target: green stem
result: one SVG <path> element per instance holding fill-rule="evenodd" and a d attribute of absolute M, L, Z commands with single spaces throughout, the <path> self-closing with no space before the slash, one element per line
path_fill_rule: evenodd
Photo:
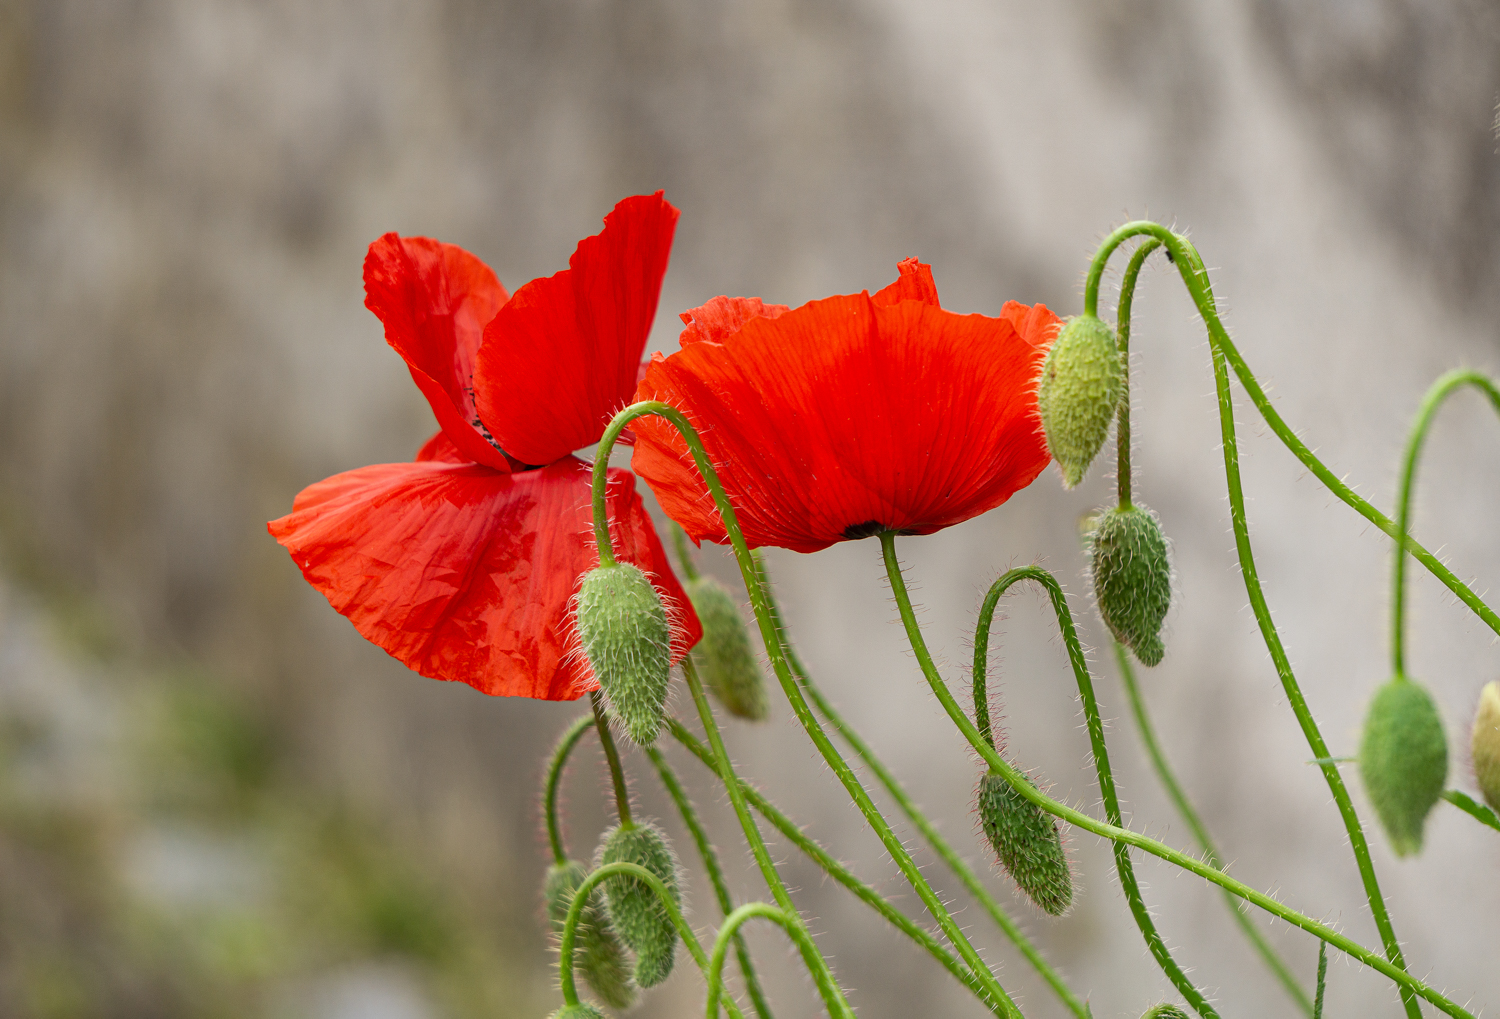
<path fill-rule="evenodd" d="M 1132 303 L 1137 280 L 1147 258 L 1161 243 L 1149 240 L 1139 246 L 1132 255 L 1123 279 L 1117 313 L 1117 343 L 1122 367 L 1123 393 L 1117 413 L 1117 471 L 1118 503 L 1121 508 L 1129 508 L 1132 504 L 1131 437 L 1131 406 L 1129 349 Z"/>
<path fill-rule="evenodd" d="M 1457 790 L 1445 790 L 1441 797 L 1482 823 L 1500 831 L 1500 818 L 1495 811 L 1487 806 L 1477 802 L 1466 794 Z"/>
<path fill-rule="evenodd" d="M 602 695 L 596 690 L 590 694 L 594 720 L 611 774 L 618 815 L 621 827 L 627 829 L 634 828 L 630 807 L 628 790 L 623 770 L 611 732 L 609 721 L 604 709 Z"/>
<path fill-rule="evenodd" d="M 1003 1006 L 989 998 L 979 979 L 932 935 L 892 905 L 830 854 L 745 780 L 739 779 L 739 784 L 749 804 L 760 813 L 791 842 L 835 880 L 872 908 L 891 924 L 927 951 L 957 979 L 964 984 L 996 1015 L 1006 1014 Z M 718 777 L 723 778 L 711 751 L 701 743 L 676 719 L 667 718 L 667 724 L 674 737 Z"/>
<path fill-rule="evenodd" d="M 1409 534 L 1411 501 L 1419 456 L 1435 413 L 1450 394 L 1462 386 L 1471 385 L 1483 391 L 1496 411 L 1500 413 L 1500 391 L 1486 375 L 1470 369 L 1455 369 L 1441 376 L 1424 396 L 1408 440 L 1398 494 L 1396 550 L 1393 559 L 1392 602 L 1392 659 L 1393 675 L 1405 678 L 1404 648 L 1405 626 L 1405 539 Z"/>
<path fill-rule="evenodd" d="M 1197 251 L 1187 239 L 1156 223 L 1140 221 L 1118 228 L 1100 247 L 1091 265 L 1085 291 L 1085 309 L 1097 309 L 1099 284 L 1107 257 L 1129 237 L 1144 235 L 1157 239 L 1166 247 L 1208 330 L 1220 413 L 1222 443 L 1233 528 L 1242 575 L 1253 610 L 1289 702 L 1315 758 L 1322 760 L 1331 757 L 1303 696 L 1273 622 L 1258 579 L 1250 544 L 1239 468 L 1232 401 L 1226 364 L 1231 365 L 1254 403 L 1273 430 L 1328 488 L 1395 539 L 1394 525 L 1335 477 L 1297 438 L 1279 417 L 1230 339 L 1219 318 L 1206 269 Z M 1373 867 L 1364 833 L 1344 782 L 1333 763 L 1319 763 L 1340 812 L 1360 874 L 1370 908 L 1390 963 L 1404 973 L 1404 960 Z M 1407 535 L 1406 547 L 1500 633 L 1500 619 L 1468 588 Z M 1401 992 L 1408 1019 L 1419 1019 L 1421 1011 L 1410 989 L 1403 985 Z"/>
<path fill-rule="evenodd" d="M 1325 1001 L 1327 960 L 1327 943 L 1320 943 L 1316 982 L 1316 996 L 1312 1012 L 1312 1019 L 1322 1019 Z"/>
<path fill-rule="evenodd" d="M 1050 573 L 1036 565 L 1008 571 L 993 584 L 981 610 L 981 623 L 986 639 L 982 646 L 976 636 L 975 687 L 979 697 L 984 695 L 982 678 L 987 672 L 987 658 L 988 615 L 992 615 L 999 598 L 1015 583 L 1031 579 L 1044 587 L 1049 595 L 1083 703 L 1098 781 L 1107 819 L 1113 826 L 1124 826 L 1109 759 L 1103 725 L 1087 664 L 1062 588 Z M 1128 847 L 1116 842 L 1113 847 L 1118 876 L 1134 919 L 1154 959 L 1195 1011 L 1206 1019 L 1218 1019 L 1214 1009 L 1174 959 L 1151 919 L 1135 876 Z M 918 625 L 895 551 L 895 532 L 887 531 L 880 535 L 882 554 L 893 593 L 911 645 L 926 678 L 935 689 L 948 690 L 933 661 Z M 985 741 L 991 752 L 997 752 L 992 743 Z"/>
<path fill-rule="evenodd" d="M 689 581 L 698 579 L 699 572 L 691 554 L 686 533 L 674 520 L 669 524 L 675 549 L 682 571 Z"/>
<path fill-rule="evenodd" d="M 635 417 L 656 413 L 671 422 L 681 434 L 719 512 L 737 560 L 773 669 L 800 723 L 896 863 L 956 949 L 994 999 L 1005 1001 L 1008 1015 L 1017 1016 L 1021 1014 L 938 897 L 853 772 L 823 731 L 790 671 L 758 575 L 758 569 L 750 553 L 732 507 L 695 429 L 680 411 L 658 400 L 635 403 L 616 414 L 599 442 L 594 469 L 594 514 L 596 538 L 602 551 L 610 545 L 603 495 L 609 452 L 620 431 Z M 738 785 L 725 782 L 732 798 L 738 797 Z M 714 749 L 728 768 L 728 759 L 717 744 Z"/>
<path fill-rule="evenodd" d="M 723 914 L 727 917 L 734 911 L 733 903 L 717 855 L 691 803 L 672 769 L 658 749 L 648 746 L 646 753 L 656 769 L 664 787 L 676 806 L 696 845 Z M 772 1014 L 761 987 L 747 947 L 742 937 L 735 935 L 735 948 L 745 985 L 757 1013 L 763 1019 L 771 1019 Z"/>
<path fill-rule="evenodd" d="M 657 897 L 700 970 L 707 976 L 709 960 L 691 928 L 686 922 L 679 907 L 659 877 L 639 864 L 622 861 L 604 865 L 590 873 L 575 890 L 564 924 L 560 944 L 559 983 L 566 1006 L 579 1005 L 573 956 L 577 929 L 584 908 L 595 888 L 610 877 L 629 876 L 646 884 Z M 725 1004 L 733 1019 L 744 1019 L 737 1006 L 730 999 Z"/>
<path fill-rule="evenodd" d="M 780 908 L 764 902 L 743 904 L 727 916 L 717 935 L 707 972 L 708 990 L 705 1015 L 709 1019 L 717 1019 L 722 988 L 722 970 L 730 942 L 741 943 L 739 928 L 750 919 L 757 918 L 769 919 L 778 924 L 798 946 L 804 956 L 818 952 L 801 923 Z M 843 1014 L 847 1007 L 837 995 L 830 998 L 825 989 L 824 1001 L 827 1014 L 833 1019 Z"/>
<path fill-rule="evenodd" d="M 567 761 L 582 736 L 595 722 L 595 717 L 591 714 L 581 716 L 573 721 L 559 740 L 550 760 L 546 776 L 544 796 L 544 812 L 549 842 L 555 863 L 562 864 L 567 861 L 566 849 L 561 831 L 557 801 L 561 777 Z"/>
<path fill-rule="evenodd" d="M 945 710 L 981 758 L 1020 794 L 1054 816 L 1096 835 L 1140 849 L 1228 890 L 1259 908 L 1315 936 L 1433 1003 L 1446 1013 L 1461 1019 L 1476 1019 L 1473 1015 L 1426 984 L 1345 936 L 1191 856 L 1131 830 L 1097 820 L 1048 796 L 1037 788 L 983 740 L 978 731 L 940 679 L 932 686 Z"/>
<path fill-rule="evenodd" d="M 1064 1004 L 1079 1019 L 1090 1019 L 1089 1007 L 1066 983 L 984 885 L 979 876 L 953 848 L 915 803 L 897 779 L 832 705 L 814 682 L 789 640 L 783 640 L 783 650 L 793 671 L 818 711 L 851 747 L 929 844 L 1012 943 L 1018 949 Z M 777 633 L 785 633 L 780 613 L 762 558 L 757 551 L 754 556 Z"/>
<path fill-rule="evenodd" d="M 1188 824 L 1208 863 L 1218 869 L 1226 870 L 1221 856 L 1200 817 L 1187 798 L 1158 742 L 1135 678 L 1134 671 L 1124 647 L 1111 639 L 1111 643 L 1130 702 L 1136 724 L 1159 779 L 1179 813 Z M 1221 890 L 1234 919 L 1257 952 L 1301 1010 L 1311 1016 L 1315 1007 L 1288 967 L 1230 892 Z"/>

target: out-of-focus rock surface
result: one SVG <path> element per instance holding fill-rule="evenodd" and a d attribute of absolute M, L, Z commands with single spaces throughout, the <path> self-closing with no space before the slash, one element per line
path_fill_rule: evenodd
<path fill-rule="evenodd" d="M 84 604 L 111 638 L 107 661 L 194 661 L 273 719 L 284 775 L 392 821 L 402 847 L 507 923 L 529 1002 L 549 963 L 533 903 L 543 864 L 534 801 L 541 756 L 578 707 L 492 699 L 409 675 L 330 610 L 263 530 L 303 485 L 363 463 L 407 459 L 434 428 L 427 407 L 361 301 L 365 245 L 387 229 L 439 237 L 474 250 L 511 286 L 554 272 L 618 197 L 662 187 L 683 212 L 653 342 L 672 350 L 676 312 L 725 291 L 787 303 L 885 285 L 908 254 L 932 263 L 946 307 L 994 314 L 1008 297 L 1076 311 L 1086 259 L 1109 226 L 1145 214 L 1192 230 L 1238 343 L 1286 418 L 1339 474 L 1388 509 L 1407 423 L 1430 380 L 1459 363 L 1494 371 L 1500 295 L 1500 10 L 1481 2 L 1299 5 L 1278 0 L 1021 3 L 686 2 L 83 2 L 9 0 L 0 7 L 0 533 L 7 576 L 60 613 Z M 1257 634 L 1232 555 L 1207 347 L 1175 275 L 1158 265 L 1139 293 L 1134 348 L 1138 490 L 1174 539 L 1177 588 L 1166 662 L 1141 677 L 1171 754 L 1238 877 L 1377 945 L 1341 825 Z M 1387 672 L 1389 543 L 1306 474 L 1242 399 L 1239 420 L 1258 565 L 1297 674 L 1335 755 L 1353 753 L 1365 701 Z M 795 637 L 827 688 L 957 842 L 982 863 L 968 803 L 978 771 L 921 682 L 867 540 L 811 556 L 770 555 Z M 1041 558 L 1067 582 L 1086 641 L 1104 640 L 1084 593 L 1075 521 L 1112 492 L 1106 468 L 1064 493 L 1054 470 L 989 517 L 901 545 L 935 645 L 960 685 L 982 590 L 1006 566 Z M 1374 854 L 1411 967 L 1477 1009 L 1497 1004 L 1495 835 L 1440 804 L 1422 858 L 1398 863 L 1373 831 Z M 995 683 L 1012 752 L 1072 803 L 1098 805 L 1075 693 L 1044 601 L 1018 592 L 994 640 Z M 1102 1016 L 1134 1016 L 1168 993 L 1127 915 L 1104 845 L 1073 834 L 1083 893 L 1070 917 L 1051 921 L 1016 903 L 1028 929 Z M 1497 423 L 1475 397 L 1460 397 L 1438 419 L 1423 466 L 1415 532 L 1485 591 L 1500 575 L 1490 522 L 1500 489 Z M 861 1015 L 979 1014 L 937 968 L 786 849 L 786 870 Z M 863 874 L 919 910 L 783 705 L 763 728 L 729 727 L 738 763 Z M 1147 860 L 1139 869 L 1163 933 L 1228 1016 L 1290 1013 L 1209 888 Z M 1411 670 L 1434 690 L 1459 748 L 1480 686 L 1496 676 L 1493 635 L 1420 570 L 1412 575 Z M 424 1015 L 432 1008 L 400 961 L 331 968 L 266 999 L 333 1015 L 384 996 L 367 1014 Z M 1134 825 L 1181 846 L 1191 843 L 1150 774 L 1107 655 L 1094 654 L 1120 781 Z M 175 896 L 193 876 L 161 855 L 255 876 L 240 849 L 148 828 L 121 853 L 125 878 Z M 1061 1011 L 974 907 L 959 915 L 1031 1016 Z M 1394 993 L 1374 973 L 1334 962 L 1330 1014 L 1397 1015 Z M 774 935 L 754 933 L 780 1016 L 815 1015 L 811 988 Z M 682 760 L 745 897 L 759 895 L 721 798 Z M 602 820 L 591 759 L 569 781 L 574 855 L 586 856 Z M 696 1015 L 702 987 L 687 965 L 644 1006 L 654 1015 Z M 1317 951 L 1305 935 L 1268 927 L 1307 982 Z M 631 761 L 649 811 L 666 813 L 639 757 Z M 65 716 L 109 733 L 118 721 L 89 707 Z M 713 921 L 711 893 L 693 886 L 700 926 Z M 1457 754 L 1449 785 L 1471 781 Z M 17 678 L 34 660 L 5 656 Z"/>

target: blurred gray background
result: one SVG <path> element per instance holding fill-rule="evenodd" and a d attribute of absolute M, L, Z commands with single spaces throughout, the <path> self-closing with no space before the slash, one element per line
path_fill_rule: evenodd
<path fill-rule="evenodd" d="M 1112 225 L 1145 215 L 1192 230 L 1240 347 L 1293 427 L 1368 498 L 1389 509 L 1407 423 L 1430 380 L 1456 364 L 1496 370 L 1500 300 L 1500 9 L 1486 0 L 1019 2 L 326 1 L 0 1 L 0 921 L 0 1014 L 23 1016 L 542 1016 L 558 1004 L 536 895 L 545 858 L 535 799 L 543 754 L 580 706 L 494 699 L 407 673 L 328 608 L 263 529 L 304 485 L 357 465 L 408 458 L 434 428 L 428 408 L 362 302 L 361 257 L 382 231 L 431 235 L 472 249 L 511 287 L 554 271 L 620 196 L 662 188 L 683 212 L 652 344 L 674 350 L 678 311 L 725 292 L 787 303 L 885 285 L 903 256 L 932 262 L 945 307 L 993 314 L 1010 297 L 1075 313 L 1088 255 Z M 1177 591 L 1165 663 L 1141 677 L 1172 757 L 1238 877 L 1377 946 L 1341 824 L 1257 635 L 1232 552 L 1206 341 L 1174 273 L 1156 268 L 1139 292 L 1134 352 L 1138 497 L 1158 510 L 1174 543 Z M 1335 754 L 1354 753 L 1365 702 L 1387 673 L 1389 543 L 1306 474 L 1242 401 L 1244 469 L 1261 576 L 1303 687 Z M 973 861 L 989 874 L 970 808 L 978 767 L 926 690 L 885 593 L 876 544 L 864 540 L 811 556 L 769 555 L 795 638 L 824 685 Z M 986 518 L 901 545 L 935 645 L 959 685 L 982 591 L 1006 567 L 1039 559 L 1067 583 L 1086 642 L 1104 640 L 1085 590 L 1075 522 L 1113 491 L 1106 466 L 1068 493 L 1054 470 Z M 1375 831 L 1374 854 L 1411 967 L 1476 1011 L 1500 1004 L 1500 839 L 1441 803 L 1421 858 L 1398 862 Z M 1013 754 L 1072 803 L 1099 810 L 1075 690 L 1045 601 L 1018 592 L 994 637 L 995 687 Z M 1132 925 L 1103 844 L 1072 834 L 1082 890 L 1071 916 L 1050 920 L 989 879 L 1101 1018 L 1134 1016 L 1170 993 Z M 984 1014 L 939 968 L 783 845 L 786 873 L 862 1016 Z M 1468 395 L 1441 414 L 1423 468 L 1414 531 L 1483 592 L 1500 576 L 1498 422 Z M 780 700 L 771 722 L 728 727 L 737 764 L 837 853 L 918 916 L 922 914 Z M 1293 1014 L 1210 888 L 1148 858 L 1138 866 L 1163 933 L 1227 1017 Z M 1473 789 L 1463 750 L 1479 686 L 1497 676 L 1493 635 L 1430 578 L 1414 572 L 1409 665 L 1441 701 L 1455 754 L 1449 785 Z M 1150 774 L 1108 654 L 1093 655 L 1132 824 L 1183 848 L 1191 841 Z M 1064 1014 L 1040 982 L 936 864 L 926 868 L 1030 1016 Z M 718 837 L 740 898 L 761 896 L 726 804 L 693 763 L 674 755 Z M 815 994 L 777 935 L 752 935 L 780 1017 L 818 1015 Z M 1334 956 L 1329 1015 L 1399 1015 L 1387 982 Z M 567 782 L 573 854 L 586 857 L 604 820 L 598 762 L 586 751 Z M 687 957 L 639 1015 L 698 1015 L 703 988 Z M 1283 924 L 1266 929 L 1309 984 L 1317 945 Z M 639 754 L 627 759 L 648 812 L 668 811 Z M 700 930 L 716 921 L 711 893 L 695 876 L 689 893 Z M 732 566 L 709 548 L 704 565 L 732 580 Z"/>

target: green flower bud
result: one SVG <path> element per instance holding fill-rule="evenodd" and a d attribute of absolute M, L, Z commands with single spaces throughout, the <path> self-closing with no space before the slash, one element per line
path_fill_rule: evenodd
<path fill-rule="evenodd" d="M 1153 1007 L 1143 1014 L 1142 1019 L 1190 1019 L 1187 1013 L 1175 1004 L 1163 1003 Z"/>
<path fill-rule="evenodd" d="M 1111 421 L 1124 393 L 1124 377 L 1114 332 L 1096 316 L 1082 315 L 1069 319 L 1057 335 L 1044 362 L 1037 394 L 1039 411 L 1049 450 L 1062 471 L 1065 487 L 1072 488 L 1079 483 L 1105 441 Z"/>
<path fill-rule="evenodd" d="M 1001 863 L 1027 897 L 1042 910 L 1054 916 L 1063 914 L 1069 907 L 1073 893 L 1072 876 L 1054 818 L 1019 793 L 998 773 L 988 772 L 981 780 L 978 792 L 978 809 L 983 830 Z"/>
<path fill-rule="evenodd" d="M 1412 855 L 1421 850 L 1424 820 L 1443 792 L 1447 771 L 1447 747 L 1443 726 L 1434 700 L 1425 689 L 1399 675 L 1378 690 L 1366 718 L 1359 763 L 1367 793 L 1398 857 Z"/>
<path fill-rule="evenodd" d="M 590 1003 L 581 1002 L 575 1005 L 565 1005 L 550 1015 L 549 1019 L 605 1019 L 604 1014 Z"/>
<path fill-rule="evenodd" d="M 1113 508 L 1102 516 L 1091 538 L 1093 585 L 1101 616 L 1120 643 L 1131 649 L 1142 664 L 1152 667 L 1161 661 L 1165 650 L 1160 637 L 1160 629 L 1171 602 L 1170 567 L 1166 541 L 1156 516 L 1143 505 Z"/>
<path fill-rule="evenodd" d="M 623 722 L 627 734 L 639 745 L 651 745 L 658 736 L 664 710 L 670 667 L 670 628 L 659 595 L 641 570 L 630 564 L 618 563 L 598 567 L 585 576 L 578 596 L 577 619 L 583 650 L 615 716 Z"/>
<path fill-rule="evenodd" d="M 731 714 L 754 721 L 765 720 L 770 710 L 761 667 L 755 656 L 743 617 L 728 590 L 716 578 L 702 575 L 686 583 L 686 590 L 702 626 L 703 638 L 693 652 L 709 688 Z"/>
<path fill-rule="evenodd" d="M 650 987 L 665 981 L 673 966 L 678 936 L 676 927 L 654 891 L 644 881 L 619 874 L 604 881 L 609 915 L 620 937 L 636 954 L 635 981 L 640 987 Z M 621 861 L 638 864 L 660 878 L 676 903 L 681 903 L 677 861 L 662 832 L 652 823 L 640 823 L 627 828 L 618 826 L 607 832 L 600 853 L 600 866 Z"/>
<path fill-rule="evenodd" d="M 575 931 L 574 966 L 603 1001 L 612 1008 L 623 1010 L 633 1005 L 637 992 L 632 982 L 626 952 L 609 921 L 600 892 L 596 887 L 581 911 Z M 547 912 L 555 931 L 561 934 L 575 892 L 587 875 L 585 867 L 577 860 L 549 866 L 544 887 Z"/>
<path fill-rule="evenodd" d="M 1492 808 L 1500 812 L 1500 682 L 1491 681 L 1481 691 L 1473 728 L 1471 745 L 1472 761 L 1476 780 L 1484 798 Z"/>

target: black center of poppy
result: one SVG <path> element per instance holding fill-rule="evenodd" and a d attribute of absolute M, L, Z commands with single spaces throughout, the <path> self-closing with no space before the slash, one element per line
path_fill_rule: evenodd
<path fill-rule="evenodd" d="M 876 520 L 869 520 L 864 522 L 850 525 L 843 530 L 842 535 L 846 540 L 857 540 L 876 535 L 888 529 L 886 525 Z"/>

